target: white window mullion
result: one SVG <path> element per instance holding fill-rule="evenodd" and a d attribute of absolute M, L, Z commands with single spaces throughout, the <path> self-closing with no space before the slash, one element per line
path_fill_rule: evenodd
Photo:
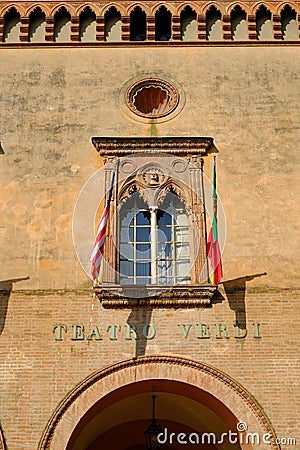
<path fill-rule="evenodd" d="M 134 213 L 133 220 L 134 218 L 133 241 L 134 258 L 133 271 L 133 283 L 136 284 L 137 284 L 137 258 L 136 254 L 137 240 L 137 216 L 138 210 L 136 206 L 136 204 L 134 204 Z"/>
<path fill-rule="evenodd" d="M 176 211 L 174 206 L 173 199 L 172 198 L 171 205 L 172 225 L 172 231 L 171 235 L 172 243 L 172 258 L 171 275 L 173 279 L 172 282 L 176 284 L 177 278 L 177 265 L 175 249 L 176 249 L 176 237 L 175 228 L 177 224 L 176 223 Z"/>
<path fill-rule="evenodd" d="M 158 249 L 157 228 L 157 207 L 155 206 L 149 208 L 151 216 L 150 217 L 150 233 L 151 255 L 151 284 L 157 284 L 157 261 Z"/>

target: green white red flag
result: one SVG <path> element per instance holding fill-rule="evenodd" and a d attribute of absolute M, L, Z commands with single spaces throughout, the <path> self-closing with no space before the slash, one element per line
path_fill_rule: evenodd
<path fill-rule="evenodd" d="M 217 201 L 216 178 L 216 157 L 214 157 L 213 172 L 212 180 L 213 188 L 212 196 L 213 204 L 213 213 L 212 224 L 207 241 L 207 255 L 209 259 L 211 267 L 211 271 L 210 280 L 213 285 L 218 285 L 223 275 L 221 254 L 218 239 L 218 232 L 217 209 Z"/>

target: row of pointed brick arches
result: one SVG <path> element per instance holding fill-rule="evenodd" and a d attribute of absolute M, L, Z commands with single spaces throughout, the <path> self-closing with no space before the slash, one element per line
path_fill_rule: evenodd
<path fill-rule="evenodd" d="M 272 14 L 266 6 L 262 5 L 258 8 L 255 14 L 249 15 L 238 5 L 228 14 L 223 14 L 213 4 L 205 14 L 198 14 L 190 6 L 186 6 L 178 16 L 172 14 L 165 6 L 161 6 L 152 16 L 148 15 L 138 6 L 127 16 L 122 15 L 115 6 L 111 6 L 102 16 L 97 16 L 93 10 L 88 6 L 82 10 L 78 16 L 71 16 L 70 12 L 63 6 L 56 11 L 51 17 L 47 16 L 39 5 L 24 17 L 14 6 L 7 10 L 0 20 L 0 41 L 5 43 L 24 42 L 102 42 L 137 41 L 240 41 L 255 40 L 268 41 L 275 40 L 288 41 L 299 40 L 299 27 L 300 17 L 292 7 L 288 5 L 283 6 L 279 14 Z"/>

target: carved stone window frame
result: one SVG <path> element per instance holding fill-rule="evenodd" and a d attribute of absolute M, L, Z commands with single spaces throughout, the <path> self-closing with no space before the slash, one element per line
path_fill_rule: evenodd
<path fill-rule="evenodd" d="M 104 252 L 103 275 L 102 284 L 96 287 L 95 291 L 104 307 L 111 308 L 129 308 L 140 305 L 152 307 L 206 307 L 211 305 L 212 298 L 216 291 L 216 287 L 208 284 L 200 284 L 199 279 L 200 271 L 204 266 L 206 258 L 205 223 L 205 206 L 201 199 L 201 178 L 203 170 L 203 158 L 209 154 L 217 152 L 211 137 L 166 137 L 162 138 L 122 137 L 93 137 L 91 141 L 105 162 L 105 191 L 109 190 L 112 173 L 116 164 L 118 168 L 111 206 Z M 119 232 L 118 213 L 121 204 L 130 194 L 132 189 L 144 189 L 149 183 L 146 195 L 157 197 L 161 191 L 157 185 L 163 185 L 164 189 L 174 191 L 185 204 L 190 213 L 191 225 L 191 249 L 200 232 L 200 242 L 191 272 L 191 284 L 174 285 L 167 288 L 159 285 L 134 286 L 120 285 L 118 277 L 118 236 Z M 156 172 L 158 180 L 150 181 L 148 172 Z"/>

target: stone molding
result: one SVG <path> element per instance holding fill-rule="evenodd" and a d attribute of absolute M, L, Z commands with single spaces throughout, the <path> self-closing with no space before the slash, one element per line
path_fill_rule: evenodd
<path fill-rule="evenodd" d="M 161 286 L 151 286 L 143 287 L 138 285 L 134 286 L 119 285 L 106 287 L 104 285 L 95 287 L 95 292 L 100 302 L 104 308 L 130 308 L 140 306 L 151 308 L 183 308 L 210 307 L 212 299 L 217 290 L 217 286 L 201 286 L 189 285 L 173 286 L 166 290 Z M 141 298 L 138 297 L 142 289 L 144 289 L 146 295 Z"/>
<path fill-rule="evenodd" d="M 164 355 L 153 355 L 134 358 L 116 363 L 89 376 L 72 390 L 60 404 L 50 419 L 39 444 L 38 450 L 53 450 L 58 442 L 65 447 L 78 421 L 93 404 L 87 404 L 87 400 L 94 402 L 115 389 L 112 385 L 118 383 L 117 388 L 134 381 L 145 380 L 158 377 L 163 379 L 163 376 L 171 381 L 187 382 L 203 389 L 203 386 L 197 386 L 197 379 L 208 382 L 210 387 L 209 394 L 212 390 L 212 395 L 219 394 L 219 400 L 225 404 L 233 413 L 245 414 L 255 427 L 258 432 L 271 434 L 269 450 L 280 450 L 280 446 L 276 442 L 276 436 L 270 421 L 252 395 L 239 383 L 222 371 L 207 364 L 183 357 Z M 97 390 L 97 383 L 104 383 L 105 389 Z M 231 410 L 234 400 L 238 403 L 235 407 L 236 411 Z M 111 379 L 114 383 L 108 382 L 115 374 L 117 379 Z M 264 446 L 258 445 L 257 449 L 264 449 Z M 81 402 L 77 404 L 81 396 Z M 73 416 L 77 414 L 78 418 Z"/>
<path fill-rule="evenodd" d="M 151 154 L 164 153 L 171 154 L 179 157 L 198 156 L 205 156 L 210 153 L 218 153 L 213 143 L 213 138 L 209 137 L 190 137 L 159 137 L 155 138 L 149 137 L 92 137 L 92 143 L 103 159 L 120 157 L 132 154 L 143 153 Z"/>

